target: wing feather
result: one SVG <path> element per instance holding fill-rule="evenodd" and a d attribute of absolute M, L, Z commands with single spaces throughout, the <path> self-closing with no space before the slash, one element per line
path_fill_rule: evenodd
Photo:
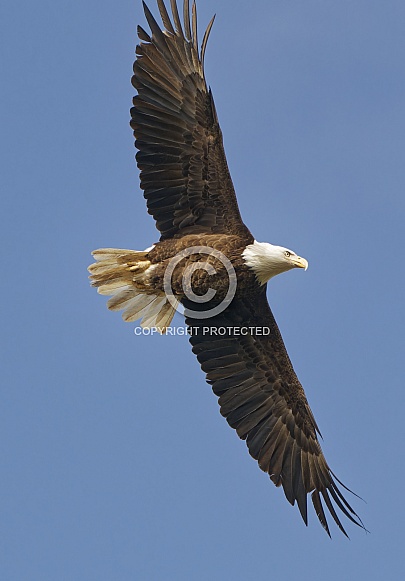
<path fill-rule="evenodd" d="M 170 18 L 163 0 L 157 0 L 159 10 L 162 20 L 163 23 L 168 32 L 169 32 L 174 35 L 175 31 L 171 22 Z"/>
<path fill-rule="evenodd" d="M 281 481 L 285 495 L 290 504 L 293 505 L 295 504 L 296 497 L 294 489 L 293 476 L 293 465 L 294 457 L 293 459 L 295 443 L 291 437 L 287 437 L 286 448 L 285 446 L 282 464 L 281 477 Z"/>
<path fill-rule="evenodd" d="M 204 66 L 205 54 L 206 48 L 211 30 L 215 20 L 215 14 L 210 21 L 208 25 L 204 34 L 204 35 L 201 48 L 201 54 L 200 58 L 201 62 L 201 65 L 204 71 Z"/>
<path fill-rule="evenodd" d="M 312 502 L 319 520 L 321 524 L 327 533 L 330 538 L 331 536 L 328 524 L 322 505 L 319 493 L 319 490 L 314 490 L 311 496 Z"/>
<path fill-rule="evenodd" d="M 171 6 L 172 11 L 177 35 L 181 37 L 183 37 L 184 36 L 178 11 L 176 0 L 170 0 Z"/>
<path fill-rule="evenodd" d="M 197 20 L 197 12 L 195 0 L 193 0 L 192 9 L 192 26 L 193 30 L 192 37 L 194 50 L 198 57 L 198 41 Z"/>
<path fill-rule="evenodd" d="M 341 530 L 346 537 L 348 537 L 348 536 L 331 502 L 330 498 L 326 489 L 325 489 L 321 491 L 321 493 L 324 499 L 326 505 L 329 511 L 340 530 Z"/>
<path fill-rule="evenodd" d="M 263 471 L 267 472 L 274 484 L 282 487 L 287 500 L 293 505 L 297 503 L 302 518 L 307 525 L 307 495 L 311 494 L 312 503 L 321 525 L 330 536 L 330 531 L 322 502 L 343 534 L 347 535 L 337 512 L 336 507 L 352 522 L 364 528 L 361 520 L 344 497 L 337 484 L 342 484 L 329 469 L 318 440 L 319 431 L 302 387 L 293 369 L 276 323 L 268 305 L 264 287 L 257 294 L 249 298 L 236 297 L 228 308 L 218 316 L 209 319 L 209 327 L 226 327 L 227 336 L 200 332 L 207 323 L 206 319 L 192 319 L 187 317 L 188 309 L 203 310 L 211 306 L 184 301 L 187 324 L 194 329 L 189 340 L 214 392 L 219 398 L 220 411 L 242 439 L 246 439 L 248 450 Z M 269 329 L 271 333 L 256 335 L 238 333 L 234 335 L 229 329 L 242 326 L 251 328 L 260 327 Z"/>
<path fill-rule="evenodd" d="M 171 0 L 172 20 L 163 0 L 157 0 L 159 12 L 163 23 L 163 31 L 144 2 L 145 16 L 151 31 L 150 35 L 139 27 L 138 32 L 141 43 L 137 46 L 132 83 L 139 93 L 134 98 L 131 113 L 131 126 L 134 132 L 141 186 L 144 191 L 149 213 L 153 216 L 161 233 L 161 240 L 193 233 L 228 233 L 237 234 L 246 240 L 247 245 L 254 240 L 242 221 L 227 163 L 213 98 L 206 84 L 203 67 L 203 61 L 209 34 L 213 23 L 212 18 L 205 32 L 199 56 L 197 32 L 197 13 L 194 1 L 190 13 L 189 0 L 183 1 L 183 22 L 182 26 L 175 0 Z M 172 182 L 172 175 L 176 175 L 176 181 Z"/>
<path fill-rule="evenodd" d="M 190 23 L 189 4 L 189 0 L 184 0 L 183 5 L 183 17 L 185 33 L 186 38 L 188 41 L 192 41 L 192 37 Z"/>
<path fill-rule="evenodd" d="M 258 459 L 272 429 L 277 421 L 277 417 L 273 414 L 268 414 L 258 422 L 249 432 L 247 436 L 247 443 L 249 451 L 253 458 Z"/>

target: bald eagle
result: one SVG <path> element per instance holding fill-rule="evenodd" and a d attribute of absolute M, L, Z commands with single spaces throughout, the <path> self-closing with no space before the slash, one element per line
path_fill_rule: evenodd
<path fill-rule="evenodd" d="M 132 84 L 137 91 L 131 111 L 131 126 L 135 135 L 136 158 L 148 211 L 154 217 L 161 239 L 145 251 L 105 248 L 93 251 L 95 262 L 89 268 L 91 281 L 101 294 L 111 295 L 107 306 L 112 310 L 123 310 L 124 321 L 142 320 L 142 327 L 167 331 L 178 305 L 183 305 L 193 350 L 214 392 L 219 398 L 220 412 L 246 443 L 249 451 L 276 486 L 282 486 L 287 499 L 292 505 L 297 504 L 303 520 L 307 525 L 307 495 L 311 494 L 312 502 L 320 523 L 330 536 L 324 505 L 342 532 L 347 536 L 336 508 L 355 524 L 364 528 L 362 522 L 343 495 L 337 483 L 347 490 L 328 466 L 318 440 L 320 433 L 302 387 L 294 371 L 266 297 L 266 283 L 276 275 L 294 268 L 307 268 L 307 261 L 288 248 L 257 242 L 242 220 L 227 163 L 213 97 L 204 77 L 204 56 L 214 17 L 208 24 L 200 49 L 197 38 L 197 19 L 195 2 L 190 16 L 188 0 L 184 0 L 182 25 L 175 0 L 171 0 L 171 18 L 163 1 L 156 0 L 163 23 L 162 29 L 145 4 L 144 10 L 151 33 L 138 26 L 140 43 L 137 47 Z"/>

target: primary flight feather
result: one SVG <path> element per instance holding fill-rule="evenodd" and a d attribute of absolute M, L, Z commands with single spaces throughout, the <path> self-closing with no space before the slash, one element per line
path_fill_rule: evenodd
<path fill-rule="evenodd" d="M 297 504 L 303 519 L 307 525 L 307 497 L 310 493 L 317 517 L 329 535 L 324 506 L 346 536 L 338 510 L 356 525 L 364 526 L 343 495 L 337 483 L 346 488 L 331 471 L 322 452 L 318 438 L 319 430 L 301 385 L 294 371 L 266 297 L 266 284 L 273 276 L 295 268 L 307 268 L 307 261 L 289 249 L 256 241 L 242 220 L 227 163 L 213 97 L 204 77 L 204 59 L 208 38 L 214 19 L 208 24 L 200 49 L 197 37 L 197 19 L 195 2 L 190 13 L 188 0 L 184 0 L 182 21 L 175 0 L 170 0 L 172 16 L 162 0 L 156 0 L 164 28 L 158 24 L 147 6 L 143 3 L 150 34 L 139 26 L 138 33 L 141 43 L 137 46 L 132 83 L 137 91 L 131 111 L 131 126 L 134 132 L 141 186 L 151 214 L 161 235 L 159 242 L 144 251 L 104 248 L 93 252 L 96 262 L 89 267 L 92 283 L 101 294 L 112 295 L 107 304 L 111 310 L 122 310 L 125 321 L 142 320 L 141 326 L 167 331 L 179 303 L 183 305 L 193 350 L 214 392 L 218 396 L 221 413 L 246 443 L 250 453 L 277 486 L 282 486 L 287 499 L 292 505 Z M 170 271 L 170 289 L 166 286 Z"/>

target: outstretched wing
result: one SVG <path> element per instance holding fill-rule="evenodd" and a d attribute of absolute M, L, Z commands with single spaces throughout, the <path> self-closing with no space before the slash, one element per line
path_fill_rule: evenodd
<path fill-rule="evenodd" d="M 310 492 L 317 516 L 330 537 L 329 529 L 321 499 L 341 531 L 347 535 L 333 504 L 351 521 L 364 528 L 361 521 L 338 488 L 337 482 L 346 488 L 334 475 L 327 464 L 317 437 L 319 431 L 302 387 L 293 369 L 278 328 L 267 301 L 264 286 L 256 296 L 248 299 L 237 297 L 223 313 L 207 319 L 185 318 L 191 332 L 190 341 L 207 379 L 219 400 L 221 414 L 236 431 L 241 439 L 245 439 L 250 453 L 258 462 L 261 469 L 267 473 L 276 486 L 282 485 L 287 500 L 293 505 L 297 502 L 303 520 L 307 525 L 307 496 Z M 186 315 L 188 309 L 206 311 L 208 303 L 200 305 L 185 301 Z"/>
<path fill-rule="evenodd" d="M 139 151 L 136 156 L 140 173 L 141 187 L 144 191 L 149 213 L 153 216 L 161 233 L 161 240 L 193 233 L 233 233 L 251 239 L 250 232 L 242 222 L 224 151 L 222 137 L 211 92 L 207 89 L 203 67 L 205 49 L 214 18 L 209 24 L 204 36 L 200 53 L 198 48 L 196 7 L 193 2 L 191 23 L 188 0 L 184 1 L 184 31 L 181 24 L 175 0 L 171 0 L 174 26 L 162 0 L 157 0 L 164 27 L 162 31 L 144 2 L 144 11 L 151 30 L 151 36 L 138 26 L 138 35 L 142 42 L 137 46 L 132 83 L 139 93 L 133 100 L 131 125 L 136 139 L 135 144 Z"/>

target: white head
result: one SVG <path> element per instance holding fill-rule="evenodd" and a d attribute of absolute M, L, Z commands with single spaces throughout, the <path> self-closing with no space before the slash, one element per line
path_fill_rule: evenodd
<path fill-rule="evenodd" d="M 296 255 L 293 251 L 283 247 L 261 242 L 254 241 L 254 243 L 246 247 L 242 254 L 246 264 L 254 270 L 257 279 L 261 285 L 265 284 L 271 278 L 277 275 L 297 267 L 307 269 L 309 263 L 303 258 Z"/>

